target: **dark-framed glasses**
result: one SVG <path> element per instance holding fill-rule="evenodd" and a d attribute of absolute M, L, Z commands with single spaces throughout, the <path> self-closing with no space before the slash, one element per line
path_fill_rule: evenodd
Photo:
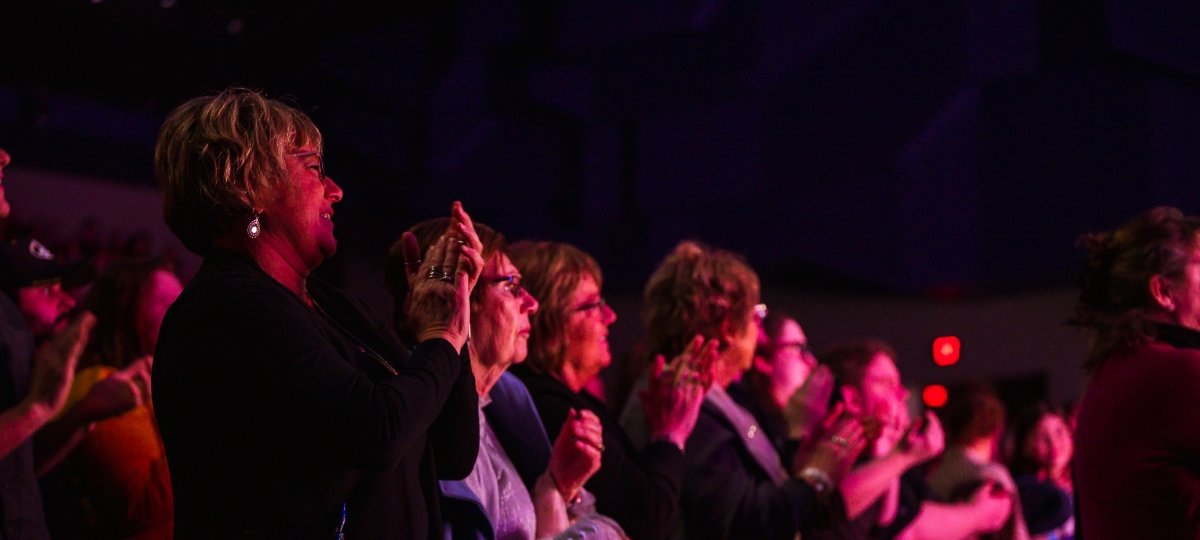
<path fill-rule="evenodd" d="M 480 278 L 486 283 L 495 283 L 502 284 L 501 289 L 516 298 L 520 298 L 524 290 L 521 281 L 521 275 L 509 274 L 507 275 L 491 276 L 487 276 Z"/>

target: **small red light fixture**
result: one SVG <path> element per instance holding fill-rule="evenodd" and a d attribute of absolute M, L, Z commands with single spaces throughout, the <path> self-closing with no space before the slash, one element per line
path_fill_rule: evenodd
<path fill-rule="evenodd" d="M 952 365 L 957 363 L 960 359 L 961 345 L 959 338 L 956 336 L 943 336 L 934 338 L 932 348 L 932 357 L 935 364 L 943 367 Z"/>
<path fill-rule="evenodd" d="M 922 399 L 926 406 L 930 408 L 940 408 L 944 406 L 948 398 L 948 392 L 945 386 L 938 384 L 926 385 L 922 392 Z"/>

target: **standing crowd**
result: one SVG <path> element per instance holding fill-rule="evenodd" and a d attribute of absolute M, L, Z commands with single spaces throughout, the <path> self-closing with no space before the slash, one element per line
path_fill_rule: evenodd
<path fill-rule="evenodd" d="M 1200 291 L 1200 220 L 1166 207 L 1147 211 L 1115 231 L 1083 237 L 1087 258 L 1073 323 L 1092 331 L 1087 392 L 1071 414 L 1044 404 L 1009 415 L 996 392 L 984 382 L 957 390 L 937 413 L 914 408 L 891 346 L 868 339 L 814 352 L 799 320 L 762 302 L 758 275 L 739 255 L 692 241 L 680 242 L 653 271 L 644 288 L 645 337 L 631 388 L 607 393 L 597 383 L 613 358 L 607 335 L 618 316 L 603 299 L 603 271 L 589 254 L 565 242 L 508 239 L 454 203 L 447 216 L 415 224 L 397 238 L 382 269 L 394 306 L 388 318 L 312 274 L 337 248 L 334 217 L 344 192 L 324 170 L 322 134 L 303 111 L 250 90 L 235 88 L 189 100 L 172 112 L 161 127 L 154 158 L 167 226 L 204 263 L 185 287 L 166 263 L 146 258 L 107 259 L 74 297 L 62 283 L 79 272 L 33 238 L 13 236 L 0 247 L 0 538 L 264 538 L 931 539 L 1200 538 L 1200 432 L 1191 421 L 1200 405 Z M 11 157 L 0 149 L 0 180 Z M 10 211 L 0 189 L 0 220 Z"/>

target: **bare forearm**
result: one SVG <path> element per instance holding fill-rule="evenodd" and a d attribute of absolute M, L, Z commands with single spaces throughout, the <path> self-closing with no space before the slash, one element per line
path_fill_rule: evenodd
<path fill-rule="evenodd" d="M 922 505 L 919 513 L 912 523 L 906 528 L 901 537 L 910 540 L 956 540 L 966 538 L 976 533 L 978 521 L 974 508 L 966 504 L 946 504 L 926 501 Z"/>
<path fill-rule="evenodd" d="M 41 429 L 52 416 L 50 408 L 28 401 L 23 401 L 0 413 L 0 458 L 6 456 Z"/>
<path fill-rule="evenodd" d="M 565 502 L 560 494 L 556 485 L 547 472 L 540 476 L 535 484 L 532 496 L 535 510 L 537 525 L 537 538 L 552 538 L 568 528 L 570 524 Z"/>
<path fill-rule="evenodd" d="M 848 517 L 854 519 L 892 487 L 904 472 L 914 464 L 914 460 L 905 453 L 893 452 L 887 456 L 872 461 L 851 470 L 841 482 L 840 487 L 844 499 Z"/>

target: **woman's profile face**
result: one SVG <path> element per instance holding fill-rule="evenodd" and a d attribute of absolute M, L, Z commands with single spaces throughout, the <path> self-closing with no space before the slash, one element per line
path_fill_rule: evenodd
<path fill-rule="evenodd" d="M 1193 330 L 1200 331 L 1200 249 L 1193 248 L 1189 261 L 1185 267 L 1183 275 L 1178 284 L 1174 286 L 1171 296 L 1174 303 L 1173 309 L 1169 309 L 1170 313 L 1176 324 Z"/>
<path fill-rule="evenodd" d="M 570 296 L 565 317 L 564 331 L 565 335 L 564 365 L 570 365 L 579 377 L 580 381 L 585 382 L 593 378 L 604 368 L 611 364 L 611 353 L 608 341 L 608 327 L 618 319 L 615 313 L 605 302 L 600 294 L 600 289 L 595 280 L 590 274 L 584 274 Z"/>
<path fill-rule="evenodd" d="M 135 325 L 142 350 L 152 354 L 155 348 L 161 324 L 167 310 L 182 292 L 182 285 L 174 273 L 164 269 L 159 269 L 151 273 L 139 296 Z"/>
<path fill-rule="evenodd" d="M 770 338 L 771 357 L 769 361 L 771 379 L 776 386 L 789 389 L 788 394 L 801 387 L 818 361 L 809 348 L 807 338 L 802 328 L 796 321 L 788 319 L 781 324 L 776 336 Z"/>
<path fill-rule="evenodd" d="M 1049 413 L 1043 415 L 1026 439 L 1023 451 L 1026 457 L 1041 467 L 1052 468 L 1059 468 L 1068 465 L 1073 456 L 1073 443 L 1070 430 L 1063 418 L 1056 414 Z"/>
<path fill-rule="evenodd" d="M 285 157 L 288 168 L 288 177 L 282 181 L 288 184 L 279 186 L 270 195 L 261 217 L 262 236 L 255 241 L 272 243 L 274 249 L 290 263 L 311 270 L 336 252 L 337 241 L 334 235 L 333 206 L 342 199 L 342 190 L 332 179 L 324 175 L 322 156 L 313 148 L 305 147 Z"/>
<path fill-rule="evenodd" d="M 508 256 L 502 253 L 498 253 L 489 259 L 476 286 L 484 289 L 473 304 L 471 317 L 472 339 L 472 360 L 480 362 L 483 366 L 500 366 L 504 368 L 525 360 L 527 355 L 527 344 L 531 329 L 530 316 L 539 308 L 536 299 L 520 285 L 521 274 Z"/>

